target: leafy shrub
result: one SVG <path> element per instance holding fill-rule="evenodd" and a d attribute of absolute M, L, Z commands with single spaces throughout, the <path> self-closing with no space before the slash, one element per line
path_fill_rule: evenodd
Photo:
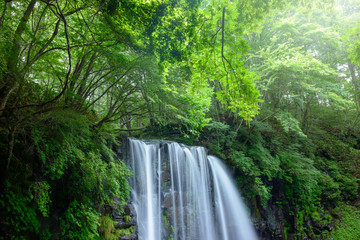
<path fill-rule="evenodd" d="M 0 239 L 8 239 L 12 238 L 21 239 L 26 239 L 28 234 L 39 233 L 40 224 L 37 218 L 36 211 L 36 207 L 32 203 L 30 196 L 20 193 L 15 193 L 10 187 L 12 186 L 8 183 L 6 183 L 6 187 L 4 192 L 0 196 L 0 204 L 1 208 L 0 212 L 2 217 L 0 218 L 0 222 L 3 227 L 6 228 L 7 232 L 4 236 L 0 236 Z"/>
<path fill-rule="evenodd" d="M 84 239 L 95 239 L 99 237 L 99 234 L 97 230 L 99 223 L 98 224 L 99 214 L 95 210 L 90 207 L 80 203 L 76 201 L 73 201 L 65 212 L 64 216 L 60 219 L 60 223 L 63 230 L 62 233 L 62 239 L 77 239 L 79 240 Z"/>
<path fill-rule="evenodd" d="M 50 196 L 50 185 L 45 181 L 38 181 L 40 182 L 36 182 L 32 185 L 33 193 L 32 195 L 31 193 L 31 198 L 35 200 L 38 206 L 38 208 L 44 217 L 48 217 L 49 215 L 49 204 L 51 203 Z"/>
<path fill-rule="evenodd" d="M 124 204 L 129 195 L 130 187 L 126 179 L 130 176 L 130 172 L 125 164 L 121 161 L 115 161 L 114 157 L 114 153 L 109 146 L 109 142 L 114 142 L 113 134 L 105 130 L 92 131 L 90 124 L 86 117 L 75 112 L 69 111 L 60 111 L 49 115 L 46 119 L 46 127 L 42 126 L 33 130 L 34 142 L 41 161 L 43 173 L 48 179 L 53 180 L 62 179 L 62 183 L 67 185 L 66 193 L 70 199 L 77 199 L 84 203 L 84 197 L 90 202 L 111 204 L 114 197 L 118 197 Z"/>
<path fill-rule="evenodd" d="M 19 168 L 27 174 L 14 174 L 11 182 L 2 194 L 0 199 L 1 209 L 0 230 L 5 239 L 47 239 L 57 237 L 59 233 L 63 239 L 93 239 L 99 237 L 98 230 L 100 211 L 105 204 L 119 207 L 128 200 L 130 191 L 128 180 L 131 173 L 123 161 L 115 157 L 116 153 L 111 149 L 118 146 L 114 132 L 111 128 L 94 129 L 90 120 L 84 115 L 74 111 L 66 109 L 52 112 L 43 116 L 32 123 L 32 127 L 26 134 L 27 146 L 24 142 L 17 148 L 26 147 L 26 162 L 23 158 Z"/>
<path fill-rule="evenodd" d="M 288 199 L 297 202 L 301 202 L 301 205 L 310 206 L 318 202 L 321 193 L 321 189 L 318 184 L 321 174 L 314 166 L 312 160 L 301 155 L 300 153 L 291 151 L 285 151 L 279 154 L 281 163 L 281 168 L 282 170 L 280 175 L 281 179 L 285 182 L 286 190 L 286 195 Z"/>

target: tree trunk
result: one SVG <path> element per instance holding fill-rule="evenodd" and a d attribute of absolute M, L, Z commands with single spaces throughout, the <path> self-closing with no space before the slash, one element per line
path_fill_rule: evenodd
<path fill-rule="evenodd" d="M 348 60 L 348 66 L 350 73 L 351 79 L 355 92 L 356 106 L 357 104 L 358 109 L 360 109 L 360 93 L 358 80 L 355 73 L 355 65 L 350 62 L 350 60 Z"/>
<path fill-rule="evenodd" d="M 19 23 L 14 35 L 11 48 L 7 62 L 7 72 L 5 72 L 4 77 L 0 91 L 1 95 L 0 102 L 0 116 L 1 116 L 9 98 L 11 94 L 18 86 L 23 80 L 23 76 L 19 73 L 18 65 L 20 57 L 21 43 L 22 38 L 21 37 L 26 28 L 27 23 L 29 19 L 30 15 L 34 8 L 36 0 L 32 0 L 29 4 L 24 14 Z"/>

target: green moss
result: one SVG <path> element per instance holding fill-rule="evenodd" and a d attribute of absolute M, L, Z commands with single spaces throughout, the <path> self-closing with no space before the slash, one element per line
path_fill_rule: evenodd
<path fill-rule="evenodd" d="M 125 215 L 124 218 L 125 222 L 128 223 L 131 221 L 131 216 L 127 215 Z"/>
<path fill-rule="evenodd" d="M 360 209 L 357 208 L 353 206 L 348 205 L 344 205 L 339 212 L 339 213 L 341 217 L 336 223 L 336 225 L 335 229 L 331 234 L 331 239 L 341 240 L 360 239 Z"/>
<path fill-rule="evenodd" d="M 125 236 L 129 237 L 131 234 L 135 233 L 135 226 L 131 226 L 131 227 L 123 229 L 117 229 L 115 232 L 114 236 L 117 237 L 114 239 L 119 239 L 117 238 Z"/>
<path fill-rule="evenodd" d="M 99 227 L 100 234 L 104 237 L 105 240 L 109 240 L 113 238 L 112 237 L 114 229 L 115 222 L 110 216 L 106 215 L 105 216 L 101 216 L 99 219 L 100 226 Z"/>

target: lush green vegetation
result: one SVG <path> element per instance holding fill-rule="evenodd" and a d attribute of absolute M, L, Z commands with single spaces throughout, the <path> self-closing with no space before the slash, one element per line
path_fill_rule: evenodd
<path fill-rule="evenodd" d="M 338 225 L 340 226 L 333 232 L 332 231 L 331 237 L 334 239 L 355 239 L 359 237 L 360 235 L 359 229 L 358 227 L 360 223 L 359 220 L 360 218 L 359 213 L 360 215 L 359 209 L 351 206 L 341 206 L 339 210 L 342 217 L 339 221 Z"/>
<path fill-rule="evenodd" d="M 359 0 L 316 1 L 267 0 L 211 1 L 183 0 L 124 1 L 114 0 L 5 0 L 0 3 L 0 188 L 0 239 L 113 239 L 133 233 L 134 229 L 116 230 L 114 221 L 104 209 L 108 207 L 121 211 L 129 196 L 128 178 L 131 174 L 117 152 L 123 133 L 139 137 L 163 138 L 206 146 L 210 152 L 224 159 L 233 172 L 251 210 L 255 224 L 262 235 L 270 239 L 358 239 L 359 208 L 360 150 L 360 17 Z"/>

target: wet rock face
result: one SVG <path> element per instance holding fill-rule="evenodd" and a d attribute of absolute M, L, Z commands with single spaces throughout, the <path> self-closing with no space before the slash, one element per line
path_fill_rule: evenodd
<path fill-rule="evenodd" d="M 116 221 L 117 223 L 115 226 L 116 229 L 121 229 L 124 234 L 118 239 L 121 240 L 136 240 L 137 238 L 135 230 L 136 225 L 135 216 L 135 211 L 131 204 L 128 204 L 123 207 L 124 213 L 120 215 L 116 212 L 113 212 L 113 217 Z"/>
<path fill-rule="evenodd" d="M 118 238 L 119 236 L 118 240 L 136 240 L 138 239 L 136 229 L 136 214 L 133 206 L 129 203 L 128 203 L 120 208 L 123 209 L 123 213 L 119 215 L 119 208 L 121 207 L 113 207 L 108 205 L 104 207 L 103 215 L 104 214 L 109 215 L 116 222 L 114 228 L 115 226 L 114 233 Z"/>
<path fill-rule="evenodd" d="M 274 205 L 270 205 L 265 209 L 261 209 L 262 216 L 266 216 L 266 219 L 260 218 L 254 218 L 254 222 L 258 233 L 259 235 L 259 239 L 267 240 L 284 239 L 284 237 L 283 233 L 284 227 L 283 223 L 284 217 L 282 209 L 278 206 Z"/>
<path fill-rule="evenodd" d="M 247 201 L 247 205 L 252 209 L 252 221 L 257 231 L 260 240 L 279 240 L 286 239 L 291 240 L 304 239 L 319 240 L 324 239 L 321 234 L 324 232 L 330 232 L 334 227 L 335 223 L 329 214 L 314 212 L 311 216 L 303 217 L 302 223 L 298 223 L 295 215 L 297 210 L 296 206 L 293 206 L 289 204 L 280 204 L 285 198 L 283 187 L 280 182 L 276 183 L 277 188 L 274 188 L 272 194 L 273 197 L 268 201 L 265 207 L 261 206 L 260 199 L 258 198 Z"/>

